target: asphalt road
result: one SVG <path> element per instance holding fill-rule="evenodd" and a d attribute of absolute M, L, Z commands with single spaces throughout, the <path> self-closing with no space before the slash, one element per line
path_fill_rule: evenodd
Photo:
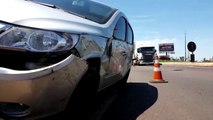
<path fill-rule="evenodd" d="M 153 79 L 153 66 L 139 66 L 133 67 L 127 84 L 138 83 L 147 83 L 151 86 L 157 88 L 157 96 L 156 102 L 145 111 L 141 111 L 141 114 L 130 120 L 136 120 L 134 119 L 141 120 L 213 120 L 213 67 L 195 67 L 173 66 L 161 66 L 161 71 L 164 79 L 168 81 L 168 83 L 158 83 L 152 84 L 148 82 Z M 142 104 L 147 104 L 142 100 L 146 98 L 141 99 Z M 133 103 L 127 103 L 125 104 L 135 104 Z M 139 93 L 137 97 L 140 97 Z M 152 94 L 156 94 L 156 93 L 149 93 Z M 119 113 L 119 110 L 116 111 Z M 146 95 L 149 96 L 151 95 Z M 136 99 L 137 102 L 137 98 Z"/>
<path fill-rule="evenodd" d="M 161 65 L 161 70 L 163 77 L 169 83 L 148 83 L 153 77 L 153 66 L 138 66 L 132 67 L 128 81 L 128 82 L 124 88 L 120 89 L 111 88 L 99 94 L 96 100 L 94 108 L 90 109 L 94 111 L 89 111 L 91 114 L 87 118 L 90 120 L 155 120 L 213 120 L 213 67 L 201 67 Z M 54 120 L 64 118 L 64 114 L 62 113 L 57 116 L 53 116 Z M 69 114 L 69 110 L 65 112 Z M 68 119 L 72 119 L 67 115 Z"/>

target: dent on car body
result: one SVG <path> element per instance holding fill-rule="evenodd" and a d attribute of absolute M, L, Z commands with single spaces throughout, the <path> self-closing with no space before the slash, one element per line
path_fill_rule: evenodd
<path fill-rule="evenodd" d="M 87 70 L 87 66 L 86 61 L 82 60 L 74 55 L 71 55 L 62 61 L 53 65 L 38 69 L 32 70 L 21 71 L 13 70 L 5 68 L 0 68 L 0 97 L 1 103 L 17 103 L 26 105 L 30 107 L 29 110 L 32 114 L 26 117 L 33 117 L 51 114 L 61 111 L 65 108 L 74 89 L 78 83 L 80 79 Z M 0 104 L 0 108 L 1 106 L 3 104 Z M 5 111 L 0 111 L 3 112 Z"/>
<path fill-rule="evenodd" d="M 75 48 L 77 49 L 79 53 L 83 60 L 84 59 L 85 59 L 93 57 L 97 57 L 101 58 L 103 55 L 106 49 L 107 40 L 108 40 L 107 38 L 94 35 L 82 35 L 80 38 L 80 39 L 78 43 Z"/>
<path fill-rule="evenodd" d="M 75 48 L 76 48 L 80 55 L 82 60 L 83 59 L 86 60 L 92 58 L 97 58 L 101 59 L 100 67 L 100 71 L 99 71 L 101 79 L 100 82 L 102 82 L 102 81 L 106 75 L 109 70 L 109 65 L 108 65 L 110 57 L 109 53 L 109 49 L 108 49 L 111 43 L 112 42 L 110 38 L 103 37 L 94 35 L 82 35 L 78 43 Z"/>
<path fill-rule="evenodd" d="M 91 80 L 90 74 L 94 72 L 94 77 L 98 79 L 93 86 L 86 84 L 89 88 L 94 87 L 94 88 L 99 87 L 98 90 L 99 91 L 107 87 L 120 80 L 126 75 L 131 66 L 131 56 L 132 44 L 128 47 L 126 40 L 117 40 L 113 35 L 116 25 L 118 24 L 121 17 L 125 19 L 127 26 L 128 22 L 127 19 L 123 13 L 113 8 L 105 9 L 106 10 L 113 10 L 111 14 L 106 18 L 106 22 L 102 23 L 90 20 L 85 17 L 80 17 L 61 10 L 37 4 L 27 0 L 9 0 L 7 1 L 1 1 L 0 8 L 1 17 L 0 24 L 0 30 L 1 36 L 7 29 L 4 28 L 18 27 L 30 30 L 32 29 L 39 33 L 40 29 L 42 34 L 32 34 L 36 36 L 48 35 L 47 39 L 44 43 L 48 43 L 48 40 L 52 40 L 51 36 L 60 34 L 62 36 L 53 38 L 60 42 L 60 38 L 66 33 L 73 37 L 67 40 L 75 41 L 73 45 L 59 52 L 55 49 L 52 51 L 36 51 L 22 46 L 21 48 L 1 45 L 0 48 L 0 54 L 1 58 L 0 67 L 0 114 L 2 113 L 7 116 L 16 118 L 21 117 L 25 117 L 22 119 L 33 119 L 51 115 L 60 112 L 64 110 L 72 94 L 80 80 Z M 97 6 L 91 8 L 99 13 L 93 17 L 99 20 L 99 15 L 103 13 L 103 6 L 101 3 L 100 10 L 96 10 Z M 18 38 L 18 41 L 22 42 L 34 37 L 29 37 L 31 32 L 23 31 L 27 33 L 22 39 Z M 43 37 L 39 38 L 35 37 L 34 41 L 44 41 Z M 18 28 L 16 31 L 10 33 L 21 35 Z M 14 40 L 7 36 L 3 41 Z M 61 0 L 56 2 L 65 2 L 60 5 L 65 5 L 66 1 Z M 13 110 L 20 106 L 21 110 Z M 87 72 L 88 69 L 93 71 Z M 88 90 L 83 88 L 83 90 L 87 91 Z M 7 14 L 4 13 L 6 9 Z M 94 5 L 100 5 L 99 3 Z M 48 34 L 53 32 L 54 34 Z"/>

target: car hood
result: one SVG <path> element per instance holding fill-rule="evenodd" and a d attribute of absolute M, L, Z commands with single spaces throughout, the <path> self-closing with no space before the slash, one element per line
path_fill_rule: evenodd
<path fill-rule="evenodd" d="M 108 37 L 112 34 L 109 29 L 109 26 L 106 24 L 99 24 L 76 15 L 71 14 L 59 9 L 56 9 L 45 6 L 31 2 L 32 1 L 18 0 L 1 0 L 0 3 L 0 21 L 1 21 L 17 25 L 30 27 L 35 28 L 51 30 L 63 32 L 82 33 L 86 33 L 99 35 L 103 36 Z"/>

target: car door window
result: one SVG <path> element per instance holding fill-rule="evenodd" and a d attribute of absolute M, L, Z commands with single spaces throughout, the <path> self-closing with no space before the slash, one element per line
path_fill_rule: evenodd
<path fill-rule="evenodd" d="M 114 32 L 114 36 L 116 39 L 125 41 L 126 33 L 126 21 L 123 17 L 121 18 L 120 18 L 115 28 Z"/>
<path fill-rule="evenodd" d="M 127 41 L 129 44 L 133 44 L 134 36 L 133 35 L 133 31 L 129 24 L 127 26 Z"/>

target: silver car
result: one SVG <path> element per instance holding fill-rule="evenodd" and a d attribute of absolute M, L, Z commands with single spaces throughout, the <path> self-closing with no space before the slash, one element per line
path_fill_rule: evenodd
<path fill-rule="evenodd" d="M 78 105 L 82 102 L 88 102 L 90 98 L 84 96 L 92 95 L 118 82 L 124 83 L 127 81 L 132 63 L 133 45 L 133 31 L 127 19 L 123 13 L 116 9 L 94 1 L 86 0 L 1 0 L 0 3 L 0 112 L 3 116 L 15 118 L 22 118 L 31 119 L 38 118 L 54 114 L 62 111 L 70 104 Z"/>

